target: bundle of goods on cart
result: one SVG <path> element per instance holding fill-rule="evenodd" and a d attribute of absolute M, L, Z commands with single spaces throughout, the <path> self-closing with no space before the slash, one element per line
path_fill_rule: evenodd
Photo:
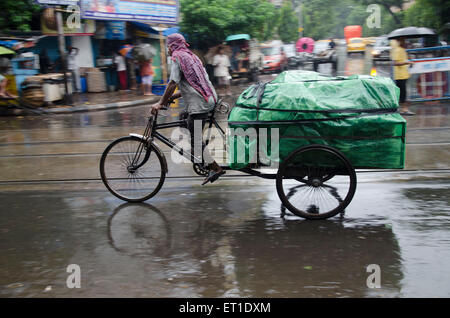
<path fill-rule="evenodd" d="M 388 78 L 365 76 L 332 77 L 306 71 L 288 71 L 282 73 L 271 82 L 252 85 L 241 94 L 229 117 L 229 125 L 231 129 L 268 128 L 268 142 L 271 142 L 271 128 L 277 128 L 279 133 L 279 155 L 275 156 L 267 150 L 265 155 L 273 161 L 281 162 L 294 150 L 307 145 L 318 144 L 334 147 L 344 153 L 355 168 L 402 169 L 404 165 L 406 122 L 398 113 L 399 90 L 392 80 Z M 230 165 L 235 169 L 241 169 L 249 165 L 250 155 L 246 156 L 246 162 L 237 162 L 236 157 L 239 149 L 245 149 L 247 154 L 256 153 L 258 141 L 244 136 L 233 136 L 229 142 L 233 150 Z M 267 149 L 272 149 L 268 144 Z"/>

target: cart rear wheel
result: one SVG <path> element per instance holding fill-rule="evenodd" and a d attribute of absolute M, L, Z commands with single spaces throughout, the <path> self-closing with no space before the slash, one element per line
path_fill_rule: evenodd
<path fill-rule="evenodd" d="M 351 201 L 356 189 L 356 174 L 354 169 L 346 157 L 339 151 L 331 147 L 320 145 L 311 145 L 297 150 L 290 154 L 283 162 L 279 168 L 276 179 L 276 185 L 278 194 L 284 206 L 293 213 L 298 216 L 309 219 L 326 219 L 334 216 L 344 211 Z"/>

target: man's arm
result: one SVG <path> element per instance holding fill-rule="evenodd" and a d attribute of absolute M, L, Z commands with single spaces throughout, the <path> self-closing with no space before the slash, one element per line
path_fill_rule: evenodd
<path fill-rule="evenodd" d="M 181 92 L 176 92 L 178 93 L 173 94 L 169 101 L 170 101 L 170 102 L 182 97 Z"/>
<path fill-rule="evenodd" d="M 164 94 L 160 100 L 160 101 L 156 103 L 151 106 L 151 110 L 152 114 L 155 114 L 158 110 L 162 108 L 163 105 L 167 105 L 171 98 L 172 98 L 177 85 L 174 81 L 170 81 L 168 84 Z"/>
<path fill-rule="evenodd" d="M 401 58 L 404 57 L 400 54 L 399 54 L 398 50 L 395 50 L 393 53 L 393 58 L 394 66 L 398 66 L 409 65 L 413 64 L 413 63 L 407 60 L 406 61 Z"/>
<path fill-rule="evenodd" d="M 400 62 L 394 61 L 394 66 L 400 66 L 407 65 L 411 65 L 414 63 L 409 61 L 404 62 Z"/>

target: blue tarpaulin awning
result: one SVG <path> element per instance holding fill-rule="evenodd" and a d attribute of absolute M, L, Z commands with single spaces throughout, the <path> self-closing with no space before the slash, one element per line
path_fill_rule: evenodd
<path fill-rule="evenodd" d="M 140 22 L 131 22 L 132 26 L 133 25 L 141 31 L 152 34 L 159 34 L 159 27 L 153 27 L 152 25 Z M 170 27 L 172 28 L 167 28 L 163 30 L 163 35 L 166 36 L 176 33 L 179 33 L 180 29 L 179 27 Z"/>
<path fill-rule="evenodd" d="M 150 25 L 145 23 L 140 22 L 136 22 L 132 21 L 134 22 L 130 22 L 131 24 L 141 31 L 151 34 L 159 35 L 159 32 L 156 30 Z"/>

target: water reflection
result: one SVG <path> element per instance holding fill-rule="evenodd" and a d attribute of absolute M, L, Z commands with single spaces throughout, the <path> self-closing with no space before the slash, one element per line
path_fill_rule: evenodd
<path fill-rule="evenodd" d="M 150 204 L 124 204 L 105 192 L 68 192 L 8 193 L 0 196 L 9 209 L 0 214 L 0 247 L 3 251 L 0 275 L 1 294 L 5 296 L 65 296 L 106 297 L 119 296 L 142 297 L 323 297 L 408 296 L 443 296 L 449 294 L 448 281 L 442 278 L 448 276 L 450 218 L 448 214 L 449 183 L 415 185 L 397 184 L 362 184 L 345 218 L 334 218 L 324 221 L 308 221 L 290 215 L 280 218 L 280 202 L 272 184 L 254 186 L 233 180 L 232 184 L 224 184 L 201 192 L 199 186 L 172 183 Z M 83 288 L 75 291 L 66 288 L 67 273 L 65 269 L 68 264 L 79 264 L 83 272 Z M 366 286 L 368 264 L 378 264 L 381 268 L 381 289 L 371 290 Z M 52 292 L 47 294 L 42 291 L 52 285 Z M 380 197 L 390 204 L 380 205 Z"/>
<path fill-rule="evenodd" d="M 283 229 L 275 231 L 267 230 L 266 223 L 262 220 L 254 222 L 242 233 L 236 233 L 233 237 L 235 242 L 240 242 L 234 245 L 233 252 L 236 258 L 237 277 L 241 278 L 239 282 L 241 289 L 245 290 L 247 295 L 261 297 L 265 295 L 296 297 L 364 297 L 370 292 L 366 285 L 367 274 L 366 267 L 370 264 L 378 264 L 383 269 L 382 288 L 377 294 L 385 296 L 398 293 L 400 289 L 400 282 L 402 278 L 400 254 L 400 250 L 394 235 L 391 230 L 382 225 L 375 226 L 345 227 L 341 221 L 319 221 L 285 220 Z"/>
<path fill-rule="evenodd" d="M 381 224 L 364 224 L 348 227 L 342 220 L 310 222 L 299 219 L 280 219 L 273 221 L 273 204 L 252 193 L 254 200 L 245 200 L 246 193 L 234 193 L 234 203 L 227 201 L 227 189 L 219 195 L 214 194 L 217 209 L 206 210 L 209 195 L 196 194 L 184 196 L 183 202 L 158 202 L 153 206 L 128 204 L 118 207 L 108 221 L 108 234 L 110 242 L 118 252 L 129 255 L 131 263 L 142 257 L 156 257 L 168 276 L 173 277 L 173 282 L 191 290 L 195 296 L 202 297 L 361 297 L 372 295 L 366 285 L 367 274 L 366 269 L 369 264 L 378 264 L 383 270 L 382 290 L 375 291 L 375 295 L 395 295 L 399 293 L 402 276 L 399 246 L 391 229 Z"/>
<path fill-rule="evenodd" d="M 148 256 L 163 257 L 170 254 L 172 243 L 172 234 L 170 224 L 164 214 L 155 207 L 146 203 L 136 204 L 125 203 L 116 208 L 108 219 L 108 234 L 109 242 L 116 251 L 120 252 L 132 257 Z"/>

